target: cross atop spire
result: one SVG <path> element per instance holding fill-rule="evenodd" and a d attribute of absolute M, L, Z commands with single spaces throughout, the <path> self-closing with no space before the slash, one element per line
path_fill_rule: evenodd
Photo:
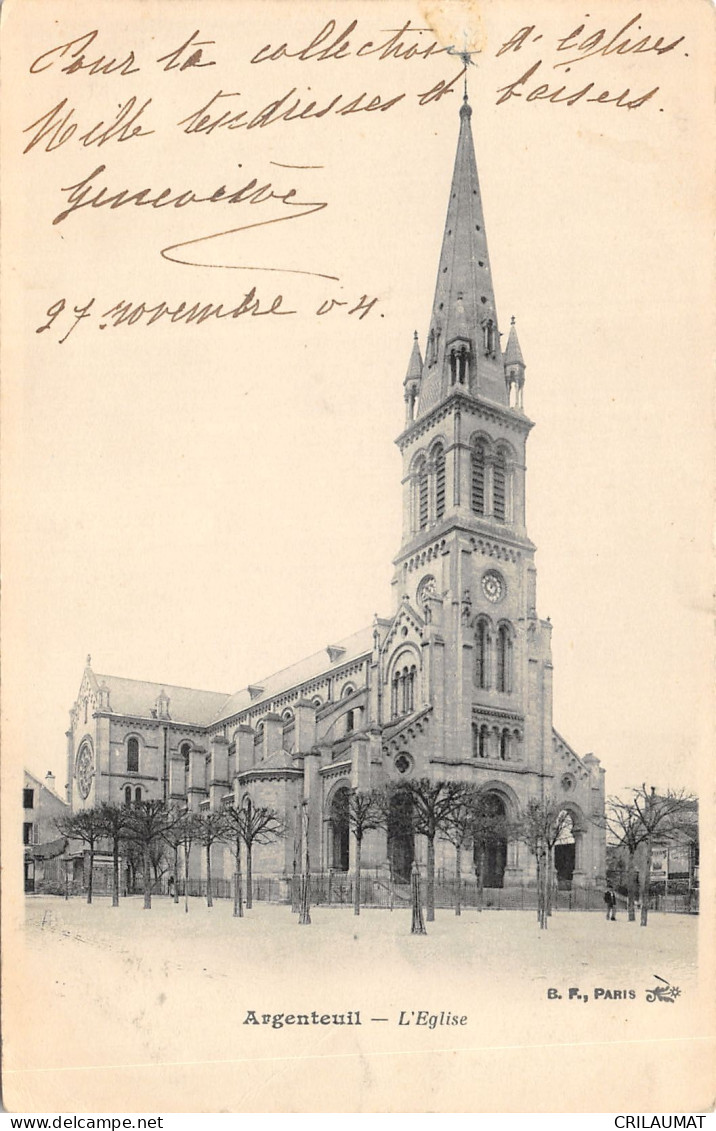
<path fill-rule="evenodd" d="M 419 398 L 417 416 L 425 415 L 457 389 L 505 405 L 507 395 L 481 197 L 470 122 L 472 113 L 466 90 L 460 110 L 459 134 Z"/>

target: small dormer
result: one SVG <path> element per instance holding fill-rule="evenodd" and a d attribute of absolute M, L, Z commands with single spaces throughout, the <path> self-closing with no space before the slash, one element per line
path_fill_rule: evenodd
<path fill-rule="evenodd" d="M 332 645 L 328 645 L 326 649 L 330 662 L 333 664 L 339 661 L 345 654 L 345 648 L 340 646 Z"/>

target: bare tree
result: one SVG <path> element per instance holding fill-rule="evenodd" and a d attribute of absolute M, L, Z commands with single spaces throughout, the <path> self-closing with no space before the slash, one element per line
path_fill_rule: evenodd
<path fill-rule="evenodd" d="M 242 838 L 246 848 L 246 909 L 252 909 L 253 850 L 255 845 L 268 845 L 286 836 L 286 827 L 278 813 L 270 807 L 255 807 L 248 798 L 244 807 L 245 813 Z"/>
<path fill-rule="evenodd" d="M 197 814 L 186 810 L 179 817 L 175 826 L 183 852 L 184 870 L 184 903 L 185 914 L 189 909 L 189 877 L 191 848 L 198 838 L 199 832 Z"/>
<path fill-rule="evenodd" d="M 119 805 L 102 802 L 99 809 L 100 819 L 103 829 L 103 835 L 112 843 L 113 869 L 113 882 L 112 907 L 119 907 L 119 869 L 120 847 L 129 823 L 130 809 L 127 805 Z"/>
<path fill-rule="evenodd" d="M 98 842 L 105 836 L 105 827 L 103 823 L 100 807 L 93 807 L 84 809 L 57 819 L 55 823 L 57 830 L 65 837 L 82 841 L 87 846 L 89 854 L 89 870 L 87 886 L 87 903 L 91 905 L 93 896 L 93 881 L 94 859 Z"/>
<path fill-rule="evenodd" d="M 384 807 L 379 794 L 374 791 L 362 791 L 351 789 L 338 791 L 334 803 L 338 816 L 346 821 L 355 839 L 356 850 L 355 855 L 354 904 L 354 914 L 359 916 L 361 903 L 361 864 L 363 839 L 366 833 L 384 826 Z"/>
<path fill-rule="evenodd" d="M 432 782 L 426 778 L 408 780 L 379 794 L 379 802 L 383 811 L 383 821 L 387 824 L 391 819 L 392 802 L 398 794 L 410 802 L 400 808 L 411 833 L 425 836 L 427 843 L 427 872 L 426 917 L 429 922 L 434 921 L 435 913 L 435 839 L 438 833 L 446 830 L 453 815 L 471 796 L 472 787 L 468 784 L 449 780 Z"/>
<path fill-rule="evenodd" d="M 540 929 L 547 929 L 551 897 L 551 863 L 554 846 L 570 822 L 570 817 L 560 801 L 547 795 L 544 799 L 530 798 L 514 826 L 513 830 L 524 842 L 536 858 L 537 866 L 538 918 Z"/>
<path fill-rule="evenodd" d="M 696 798 L 682 789 L 676 790 L 669 789 L 665 794 L 657 794 L 654 785 L 649 789 L 643 784 L 638 788 L 632 788 L 628 800 L 613 796 L 608 799 L 604 817 L 594 819 L 627 854 L 627 904 L 629 921 L 635 921 L 636 867 L 638 855 L 642 857 L 640 925 L 647 926 L 653 846 L 656 839 L 670 841 L 693 835 Z"/>
<path fill-rule="evenodd" d="M 248 813 L 245 807 L 230 806 L 224 811 L 226 837 L 232 844 L 235 862 L 234 881 L 234 896 L 233 913 L 234 917 L 243 917 L 244 911 L 242 860 L 242 846 L 245 841 L 245 833 Z"/>
<path fill-rule="evenodd" d="M 485 859 L 489 848 L 502 844 L 509 839 L 512 832 L 510 823 L 503 813 L 498 811 L 494 795 L 480 791 L 474 791 L 470 803 L 472 814 L 472 829 L 474 864 L 477 890 L 477 910 L 482 911 L 484 897 Z"/>
<path fill-rule="evenodd" d="M 162 838 L 172 854 L 173 864 L 173 877 L 174 881 L 172 895 L 173 901 L 176 905 L 179 901 L 179 851 L 184 845 L 184 818 L 188 815 L 184 806 L 175 806 L 172 811 L 175 818 L 164 833 Z"/>
<path fill-rule="evenodd" d="M 466 795 L 464 799 L 456 805 L 445 821 L 442 833 L 455 849 L 455 893 L 454 900 L 455 916 L 461 916 L 462 852 L 473 842 L 475 819 L 475 812 L 479 804 L 479 795 L 477 791 Z"/>
<path fill-rule="evenodd" d="M 197 838 L 205 848 L 206 854 L 206 886 L 207 908 L 213 908 L 211 856 L 212 847 L 217 842 L 223 841 L 227 836 L 225 816 L 223 811 L 216 811 L 206 810 L 196 815 L 196 826 Z"/>
<path fill-rule="evenodd" d="M 126 839 L 135 845 L 141 854 L 144 892 L 144 909 L 151 909 L 152 879 L 152 859 L 156 852 L 157 842 L 162 842 L 169 827 L 179 820 L 177 813 L 170 810 L 164 802 L 159 800 L 147 800 L 137 802 L 132 806 L 125 835 Z"/>

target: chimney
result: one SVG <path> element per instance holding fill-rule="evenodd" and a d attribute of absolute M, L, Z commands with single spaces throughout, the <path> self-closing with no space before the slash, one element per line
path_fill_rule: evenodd
<path fill-rule="evenodd" d="M 55 775 L 51 771 L 47 771 L 45 778 L 45 784 L 47 788 L 54 792 L 55 790 Z"/>

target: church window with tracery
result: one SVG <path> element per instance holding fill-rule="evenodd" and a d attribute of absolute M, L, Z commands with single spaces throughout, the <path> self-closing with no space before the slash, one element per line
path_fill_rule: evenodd
<path fill-rule="evenodd" d="M 418 471 L 418 522 L 420 531 L 426 529 L 428 525 L 429 509 L 428 477 L 426 462 L 424 460 L 419 464 Z"/>
<path fill-rule="evenodd" d="M 485 515 L 485 455 L 484 446 L 480 443 L 473 450 L 471 458 L 471 503 L 472 511 L 479 515 Z"/>
<path fill-rule="evenodd" d="M 507 482 L 507 474 L 506 461 L 504 452 L 500 451 L 495 460 L 493 471 L 493 513 L 495 518 L 501 521 L 506 520 Z"/>
<path fill-rule="evenodd" d="M 489 635 L 487 623 L 481 619 L 477 624 L 476 629 L 476 682 L 478 687 L 483 690 L 488 688 L 489 684 L 488 651 L 489 653 Z"/>
<path fill-rule="evenodd" d="M 436 520 L 440 520 L 444 517 L 445 511 L 446 479 L 446 475 L 445 452 L 441 445 L 436 451 L 435 456 L 435 510 Z"/>
<path fill-rule="evenodd" d="M 138 772 L 139 768 L 139 744 L 137 738 L 132 737 L 128 739 L 127 746 L 127 772 Z"/>
<path fill-rule="evenodd" d="M 498 632 L 497 647 L 497 690 L 504 693 L 511 693 L 512 643 L 511 633 L 507 625 L 501 625 Z"/>

